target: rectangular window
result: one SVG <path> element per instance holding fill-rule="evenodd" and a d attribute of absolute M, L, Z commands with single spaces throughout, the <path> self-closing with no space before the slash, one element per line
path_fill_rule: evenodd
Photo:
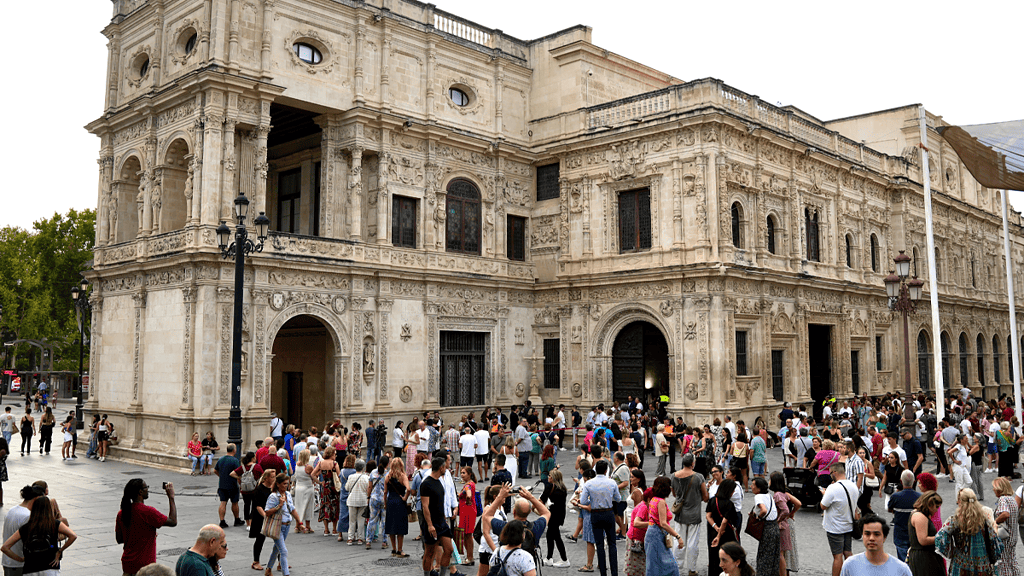
<path fill-rule="evenodd" d="M 736 376 L 747 376 L 747 331 L 736 331 L 735 335 L 736 357 Z"/>
<path fill-rule="evenodd" d="M 321 162 L 316 162 L 313 166 L 313 207 L 311 217 L 311 225 L 312 235 L 319 236 L 320 232 L 321 187 Z"/>
<path fill-rule="evenodd" d="M 555 163 L 537 167 L 536 172 L 536 180 L 537 200 L 539 201 L 560 198 L 560 193 L 559 182 L 560 172 L 559 163 Z"/>
<path fill-rule="evenodd" d="M 851 351 L 851 381 L 853 394 L 856 395 L 860 393 L 859 382 L 859 351 Z"/>
<path fill-rule="evenodd" d="M 544 379 L 543 384 L 545 389 L 560 389 L 560 340 L 556 338 L 553 339 L 544 339 L 543 343 L 544 347 Z"/>
<path fill-rule="evenodd" d="M 392 210 L 392 242 L 394 246 L 416 248 L 417 199 L 394 195 Z"/>
<path fill-rule="evenodd" d="M 509 215 L 507 218 L 507 255 L 510 260 L 525 261 L 525 238 L 526 218 L 518 216 Z"/>
<path fill-rule="evenodd" d="M 876 336 L 875 339 L 876 371 L 883 371 L 883 351 L 882 344 L 883 340 L 882 336 Z"/>
<path fill-rule="evenodd" d="M 623 192 L 619 194 L 619 218 L 620 252 L 631 252 L 647 250 L 651 249 L 651 227 L 650 192 L 648 188 L 638 190 Z"/>
<path fill-rule="evenodd" d="M 467 406 L 480 405 L 484 403 L 484 395 L 486 343 L 487 333 L 440 331 L 439 351 L 440 403 L 442 407 Z"/>
<path fill-rule="evenodd" d="M 301 168 L 278 173 L 277 208 L 277 231 L 285 233 L 298 233 L 300 220 L 301 178 Z"/>
<path fill-rule="evenodd" d="M 784 400 L 784 350 L 772 350 L 771 356 L 772 366 L 772 385 L 773 397 L 776 401 L 780 401 Z"/>

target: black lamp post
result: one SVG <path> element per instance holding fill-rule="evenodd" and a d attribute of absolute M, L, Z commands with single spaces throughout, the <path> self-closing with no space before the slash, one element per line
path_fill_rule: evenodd
<path fill-rule="evenodd" d="M 80 335 L 79 344 L 79 354 L 78 385 L 76 405 L 76 429 L 80 430 L 84 430 L 83 399 L 83 368 L 84 346 L 84 331 L 86 315 L 91 308 L 88 299 L 88 289 L 89 285 L 88 281 L 83 278 L 79 286 L 72 287 L 71 294 L 76 313 L 76 317 Z"/>
<path fill-rule="evenodd" d="M 234 201 L 234 213 L 237 223 L 235 229 L 235 241 L 229 245 L 231 238 L 231 229 L 223 220 L 217 230 L 218 243 L 224 258 L 235 258 L 232 361 L 231 404 L 229 415 L 228 442 L 236 445 L 237 452 L 242 454 L 242 429 L 240 404 L 241 382 L 241 364 L 244 274 L 244 260 L 246 254 L 262 251 L 268 232 L 270 221 L 264 212 L 260 212 L 253 222 L 258 243 L 254 243 L 248 239 L 248 231 L 245 224 L 248 215 L 250 200 L 242 192 Z"/>
<path fill-rule="evenodd" d="M 900 250 L 898 255 L 893 259 L 896 267 L 896 271 L 891 271 L 889 275 L 885 277 L 884 282 L 888 298 L 888 306 L 890 310 L 902 313 L 903 321 L 905 373 L 905 390 L 906 394 L 911 394 L 910 358 L 908 332 L 908 316 L 915 312 L 915 302 L 921 298 L 924 282 L 914 276 L 911 280 L 907 281 L 910 271 L 912 258 L 905 254 L 905 250 Z"/>

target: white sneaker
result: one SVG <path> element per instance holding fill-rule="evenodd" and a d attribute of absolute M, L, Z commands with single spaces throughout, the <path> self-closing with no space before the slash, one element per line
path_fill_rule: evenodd
<path fill-rule="evenodd" d="M 552 566 L 553 564 L 551 560 L 546 558 L 542 558 L 542 565 L 545 566 Z"/>
<path fill-rule="evenodd" d="M 564 561 L 559 561 L 551 563 L 550 566 L 554 567 L 563 568 L 569 568 L 571 565 L 569 561 L 567 560 L 562 560 Z"/>
<path fill-rule="evenodd" d="M 948 478 L 948 475 L 943 473 L 935 474 L 936 478 Z"/>

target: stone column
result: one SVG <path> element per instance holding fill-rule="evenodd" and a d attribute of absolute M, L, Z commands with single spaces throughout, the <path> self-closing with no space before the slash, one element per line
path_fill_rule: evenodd
<path fill-rule="evenodd" d="M 337 238 L 344 237 L 344 221 L 338 217 L 344 215 L 340 208 L 348 200 L 345 185 L 345 167 L 343 163 L 343 150 L 341 146 L 341 134 L 340 119 L 338 115 L 323 115 L 313 119 L 322 128 L 321 159 L 321 171 L 320 236 L 326 238 Z"/>
<path fill-rule="evenodd" d="M 200 50 L 203 62 L 208 62 L 211 57 L 211 31 L 213 23 L 213 0 L 204 0 L 203 17 L 204 26 L 201 28 L 199 42 L 200 40 Z"/>
<path fill-rule="evenodd" d="M 227 69 L 230 73 L 239 71 L 238 60 L 239 19 L 239 0 L 230 0 L 230 20 L 228 38 L 228 58 Z"/>
<path fill-rule="evenodd" d="M 353 83 L 354 89 L 354 100 L 357 105 L 364 104 L 365 100 L 363 93 L 363 88 L 364 72 L 363 68 L 364 58 L 364 48 L 366 32 L 362 14 L 357 13 L 356 36 L 355 57 Z"/>
<path fill-rule="evenodd" d="M 110 226 L 110 214 L 116 211 L 116 201 L 110 199 L 116 193 L 113 183 L 113 158 L 112 151 L 105 149 L 98 161 L 100 179 L 96 219 L 96 242 L 99 247 L 112 242 L 115 232 Z"/>
<path fill-rule="evenodd" d="M 222 134 L 223 116 L 212 112 L 204 115 L 202 122 L 204 130 L 203 138 L 202 165 L 207 168 L 201 171 L 201 190 L 205 192 L 202 194 L 201 223 L 216 226 L 223 218 L 222 214 L 220 192 L 222 171 L 216 168 L 220 165 L 222 158 Z"/>
<path fill-rule="evenodd" d="M 353 241 L 360 241 L 362 237 L 362 183 L 361 168 L 363 148 L 358 147 L 351 148 L 351 162 L 348 186 L 349 192 L 349 199 L 351 204 L 349 236 Z"/>
<path fill-rule="evenodd" d="M 229 222 L 233 222 L 233 202 L 238 192 L 238 188 L 236 176 L 237 170 L 237 161 L 235 141 L 235 127 L 238 121 L 232 117 L 224 119 L 222 162 L 222 180 L 220 204 L 220 218 Z M 250 206 L 250 215 L 253 211 L 254 206 Z"/>
<path fill-rule="evenodd" d="M 194 331 L 193 320 L 195 313 L 197 290 L 196 286 L 187 286 L 182 288 L 184 320 L 183 340 L 182 375 L 182 393 L 179 414 L 189 415 L 193 412 L 192 405 L 193 372 L 192 368 Z"/>
<path fill-rule="evenodd" d="M 154 168 L 154 175 L 150 187 L 150 202 L 152 209 L 152 229 L 153 233 L 158 234 L 162 231 L 161 223 L 162 215 L 162 189 L 164 170 L 162 166 Z"/>
<path fill-rule="evenodd" d="M 271 66 L 271 58 L 272 26 L 274 15 L 274 11 L 276 0 L 264 0 L 263 19 L 263 26 L 261 52 L 261 68 L 263 79 L 265 80 L 270 78 Z"/>
<path fill-rule="evenodd" d="M 682 199 L 682 190 L 680 161 L 677 158 L 673 160 L 671 172 L 672 176 L 673 212 L 673 248 L 677 249 L 681 249 L 684 243 L 683 230 Z"/>
<path fill-rule="evenodd" d="M 267 142 L 269 133 L 272 128 L 269 124 L 262 124 L 255 129 L 256 141 L 256 154 L 254 168 L 256 173 L 255 184 L 256 188 L 254 196 L 255 211 L 250 210 L 251 218 L 254 219 L 258 213 L 267 211 L 267 181 L 269 174 L 269 164 L 267 158 L 268 151 Z M 264 120 L 269 123 L 269 117 Z M 269 103 L 266 104 L 269 109 Z"/>
<path fill-rule="evenodd" d="M 390 153 L 384 151 L 379 155 L 378 168 L 377 212 L 376 216 L 377 222 L 377 229 L 376 242 L 379 244 L 389 244 L 393 241 L 390 237 L 390 228 L 388 218 L 391 203 L 388 176 L 388 168 L 391 157 Z M 387 129 L 382 132 L 382 142 L 387 141 Z M 381 145 L 386 149 L 386 144 Z"/>
<path fill-rule="evenodd" d="M 341 410 L 349 405 L 346 397 L 347 391 L 347 387 L 345 383 L 345 378 L 348 372 L 347 357 L 340 353 L 334 355 L 334 393 L 335 397 L 334 410 L 334 418 L 341 419 L 346 415 Z"/>
<path fill-rule="evenodd" d="M 188 169 L 189 173 L 190 183 L 186 183 L 185 193 L 190 209 L 188 216 L 188 223 L 193 225 L 200 223 L 202 212 L 202 193 L 203 139 L 202 121 L 197 118 L 187 130 L 192 143 L 192 151 L 188 159 L 189 165 Z"/>
<path fill-rule="evenodd" d="M 105 108 L 109 110 L 116 107 L 118 103 L 120 56 L 120 45 L 121 33 L 119 27 L 114 27 L 109 37 L 108 50 L 108 82 Z"/>
<path fill-rule="evenodd" d="M 143 204 L 142 218 L 140 220 L 140 236 L 148 236 L 154 231 L 154 225 L 152 199 L 152 191 L 156 181 L 155 173 L 157 138 L 152 130 L 145 143 L 146 157 L 146 163 L 143 169 L 143 173 L 140 178 L 140 193 Z M 155 126 L 151 120 L 150 127 Z"/>
<path fill-rule="evenodd" d="M 267 353 L 265 356 L 266 360 L 265 364 L 266 376 L 266 385 L 264 389 L 264 394 L 259 398 L 253 397 L 253 408 L 258 407 L 263 409 L 269 411 L 270 407 L 270 403 L 271 389 L 273 385 L 273 379 L 272 364 L 275 354 L 271 353 Z"/>
<path fill-rule="evenodd" d="M 96 385 L 98 381 L 100 362 L 100 352 L 102 340 L 103 297 L 95 287 L 93 292 L 90 296 L 91 316 L 89 369 L 90 383 L 88 397 L 85 399 L 90 411 L 95 409 L 97 402 Z"/>
<path fill-rule="evenodd" d="M 142 376 L 143 372 L 145 352 L 143 348 L 143 336 L 145 332 L 145 310 L 147 298 L 147 294 L 144 290 L 132 295 L 134 307 L 133 348 L 132 384 L 132 398 L 125 410 L 126 425 L 125 444 L 131 448 L 137 447 L 142 439 L 142 414 L 144 407 L 144 384 Z"/>
<path fill-rule="evenodd" d="M 499 59 L 495 59 L 495 107 L 494 116 L 495 132 L 498 137 L 502 137 L 503 129 L 503 85 L 505 77 L 503 60 Z"/>
<path fill-rule="evenodd" d="M 428 33 L 427 40 L 426 82 L 426 93 L 425 97 L 426 107 L 426 114 L 428 122 L 432 122 L 436 119 L 434 101 L 435 103 L 435 72 L 437 55 L 436 50 L 436 39 L 434 35 Z"/>
<path fill-rule="evenodd" d="M 155 39 L 155 51 L 151 59 L 150 73 L 153 79 L 153 86 L 158 88 L 161 83 L 161 67 L 162 57 L 165 51 L 164 43 L 163 41 L 165 24 L 164 11 L 164 0 L 156 0 L 155 5 L 156 16 Z"/>
<path fill-rule="evenodd" d="M 382 109 L 388 112 L 392 108 L 390 100 L 389 85 L 389 78 L 390 58 L 393 48 L 393 37 L 388 28 L 388 19 L 385 18 L 382 22 L 382 29 L 383 37 L 380 58 L 380 100 Z M 381 235 L 378 231 L 378 239 Z"/>

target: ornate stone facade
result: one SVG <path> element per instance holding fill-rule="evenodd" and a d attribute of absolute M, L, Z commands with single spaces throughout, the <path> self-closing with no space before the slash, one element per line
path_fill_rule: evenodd
<path fill-rule="evenodd" d="M 111 25 L 106 111 L 88 128 L 101 138 L 94 286 L 94 332 L 89 410 L 107 412 L 123 423 L 122 446 L 142 454 L 177 455 L 194 428 L 225 434 L 230 399 L 232 267 L 220 258 L 214 231 L 240 191 L 274 223 L 265 250 L 247 262 L 244 293 L 242 406 L 246 440 L 264 435 L 271 410 L 291 411 L 319 427 L 315 418 L 404 418 L 427 409 L 473 410 L 452 405 L 443 348 L 450 334 L 482 334 L 475 404 L 524 402 L 533 358 L 557 339 L 557 379 L 540 391 L 545 401 L 586 406 L 616 399 L 617 335 L 634 322 L 643 322 L 663 338 L 668 360 L 659 384 L 673 411 L 698 420 L 728 411 L 749 418 L 774 413 L 782 400 L 813 402 L 810 373 L 821 368 L 808 334 L 828 326 L 826 390 L 837 395 L 898 389 L 903 381 L 902 328 L 886 309 L 882 280 L 896 251 L 906 249 L 926 276 L 921 176 L 913 106 L 823 124 L 795 108 L 779 108 L 715 80 L 682 81 L 591 45 L 589 27 L 576 27 L 527 43 L 420 3 L 342 1 L 302 8 L 331 14 L 311 15 L 276 1 L 230 2 L 228 18 L 202 0 L 117 0 Z M 965 383 L 991 394 L 1008 387 L 1007 321 L 997 192 L 980 187 L 933 131 L 930 136 L 942 320 L 955 356 L 961 333 L 967 341 L 966 381 L 952 361 L 949 388 Z M 926 313 L 912 318 L 913 386 L 920 383 L 916 337 L 931 330 Z M 1014 260 L 1024 252 L 1018 214 L 1012 215 Z M 467 182 L 476 197 L 456 195 L 455 182 Z M 299 360 L 317 365 L 314 375 L 294 368 Z M 317 346 L 281 346 L 282 338 Z"/>

